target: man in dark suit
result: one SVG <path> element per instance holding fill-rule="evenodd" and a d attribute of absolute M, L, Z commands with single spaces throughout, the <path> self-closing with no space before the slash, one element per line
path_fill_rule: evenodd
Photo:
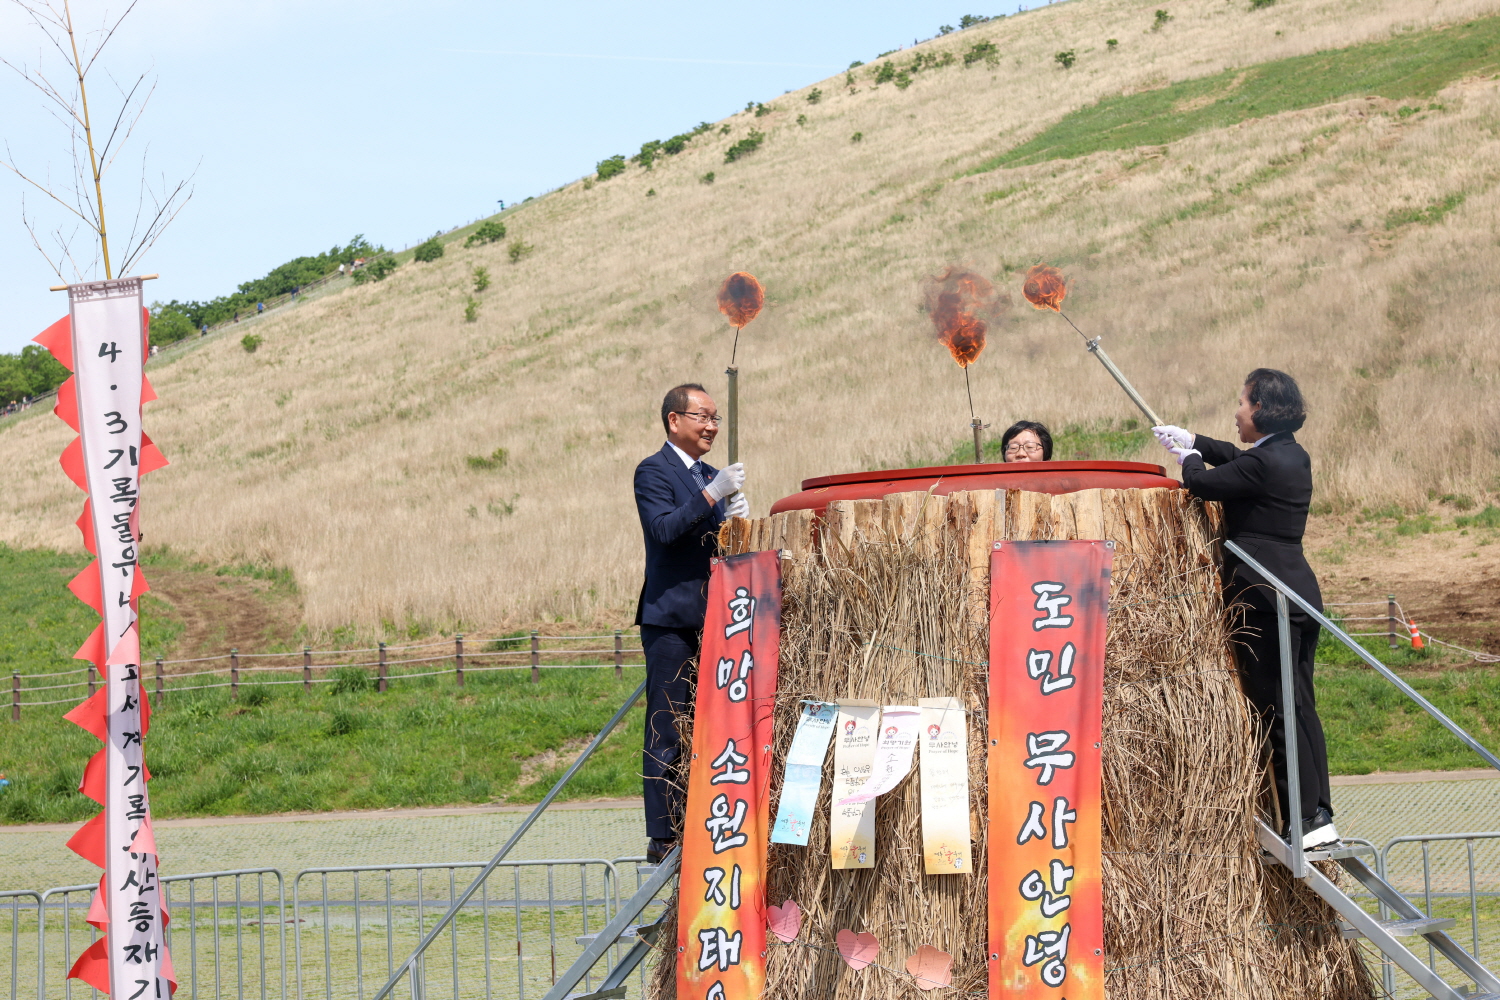
<path fill-rule="evenodd" d="M 668 438 L 661 450 L 641 461 L 635 471 L 634 490 L 645 541 L 646 569 L 635 622 L 640 626 L 647 667 L 647 714 L 643 756 L 645 814 L 649 844 L 648 857 L 658 862 L 675 844 L 683 807 L 682 792 L 672 784 L 672 772 L 679 754 L 675 715 L 692 711 L 691 694 L 706 608 L 706 589 L 719 526 L 730 516 L 748 516 L 748 502 L 740 491 L 746 477 L 741 463 L 717 470 L 700 460 L 712 447 L 720 421 L 716 405 L 700 384 L 683 384 L 667 392 L 660 416 Z"/>
<path fill-rule="evenodd" d="M 1315 608 L 1323 609 L 1318 581 L 1303 555 L 1302 544 L 1313 487 L 1309 456 L 1293 435 L 1305 423 L 1305 404 L 1294 378 L 1274 369 L 1256 369 L 1246 378 L 1235 417 L 1240 440 L 1252 446 L 1247 450 L 1172 426 L 1153 428 L 1159 440 L 1177 456 L 1186 489 L 1199 498 L 1223 502 L 1224 534 Z M 1284 725 L 1281 696 L 1281 666 L 1276 591 L 1228 551 L 1223 565 L 1224 599 L 1234 615 L 1234 643 L 1246 693 L 1267 724 L 1276 783 L 1283 818 L 1288 812 Z M 1333 820 L 1324 734 L 1315 708 L 1314 657 L 1321 627 L 1290 601 L 1289 616 L 1303 846 L 1310 849 L 1339 841 Z"/>

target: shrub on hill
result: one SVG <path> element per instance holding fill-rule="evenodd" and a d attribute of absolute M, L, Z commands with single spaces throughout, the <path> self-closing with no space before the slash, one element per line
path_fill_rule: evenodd
<path fill-rule="evenodd" d="M 764 133 L 752 129 L 746 137 L 733 144 L 726 150 L 724 160 L 726 164 L 731 163 L 758 149 L 763 142 L 765 137 Z"/>
<path fill-rule="evenodd" d="M 618 154 L 599 162 L 596 166 L 597 177 L 599 181 L 605 181 L 624 172 L 626 168 L 626 161 L 623 154 Z"/>
<path fill-rule="evenodd" d="M 421 262 L 433 262 L 439 259 L 444 255 L 445 249 L 438 237 L 434 236 L 417 247 L 413 255 L 414 260 Z"/>
<path fill-rule="evenodd" d="M 491 283 L 491 278 L 487 268 L 480 266 L 475 266 L 472 272 L 475 293 L 480 293 L 487 289 Z"/>
<path fill-rule="evenodd" d="M 506 236 L 507 231 L 504 223 L 498 220 L 487 220 L 479 225 L 465 240 L 465 247 L 497 242 Z"/>
<path fill-rule="evenodd" d="M 377 282 L 383 280 L 398 267 L 398 262 L 391 256 L 386 255 L 378 258 L 368 263 L 361 269 L 354 271 L 352 278 L 357 285 L 372 281 Z"/>
<path fill-rule="evenodd" d="M 242 348 L 248 353 L 255 353 L 260 345 L 263 343 L 263 338 L 256 334 L 246 334 L 240 341 Z"/>
<path fill-rule="evenodd" d="M 995 65 L 998 61 L 998 48 L 993 42 L 983 41 L 975 44 L 963 55 L 963 65 L 967 68 L 982 60 L 989 65 Z"/>
<path fill-rule="evenodd" d="M 253 309 L 256 303 L 285 295 L 338 271 L 340 265 L 347 267 L 360 258 L 369 259 L 385 253 L 384 247 L 370 244 L 361 233 L 355 236 L 346 246 L 336 246 L 321 254 L 296 258 L 274 269 L 262 278 L 240 284 L 235 293 L 203 302 L 194 301 L 180 302 L 175 300 L 152 308 L 162 313 L 177 312 L 186 318 L 193 331 L 206 324 L 212 326 L 231 319 L 235 313 Z"/>
<path fill-rule="evenodd" d="M 523 259 L 533 253 L 535 249 L 533 245 L 525 243 L 522 239 L 515 239 L 509 246 L 507 252 L 509 260 L 513 264 L 517 264 Z"/>

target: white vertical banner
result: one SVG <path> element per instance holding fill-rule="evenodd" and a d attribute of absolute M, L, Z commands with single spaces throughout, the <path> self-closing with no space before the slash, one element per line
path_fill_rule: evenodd
<path fill-rule="evenodd" d="M 87 573 L 97 574 L 101 630 L 80 653 L 97 662 L 105 680 L 102 704 L 81 706 L 68 716 L 104 739 L 103 787 L 92 789 L 104 806 L 101 897 L 91 910 L 90 920 L 104 924 L 103 956 L 92 948 L 79 959 L 72 973 L 99 988 L 99 958 L 104 960 L 111 1000 L 152 1000 L 170 997 L 175 984 L 164 940 L 165 913 L 159 891 L 157 850 L 151 828 L 143 743 L 150 718 L 141 683 L 137 600 L 145 585 L 138 572 L 141 536 L 138 504 L 144 453 L 150 443 L 141 431 L 147 337 L 139 277 L 69 286 L 70 328 L 78 449 L 75 455 L 64 454 L 64 466 L 87 490 L 86 518 L 79 524 L 90 536 L 97 560 Z M 86 601 L 93 597 L 94 580 L 74 580 L 73 591 Z"/>

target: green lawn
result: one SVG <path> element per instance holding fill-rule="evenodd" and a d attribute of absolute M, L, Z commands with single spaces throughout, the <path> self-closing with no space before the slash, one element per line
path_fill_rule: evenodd
<path fill-rule="evenodd" d="M 1492 16 L 1445 28 L 1405 34 L 1384 41 L 1259 64 L 1139 93 L 1109 97 L 1074 111 L 1032 139 L 969 170 L 976 174 L 1003 167 L 1083 156 L 1095 152 L 1166 144 L 1200 131 L 1228 127 L 1248 119 L 1328 104 L 1348 97 L 1370 95 L 1417 102 L 1417 106 L 1400 108 L 1401 117 L 1436 109 L 1420 105 L 1448 84 L 1466 76 L 1493 73 L 1500 68 L 1500 17 Z"/>
<path fill-rule="evenodd" d="M 543 670 L 540 684 L 530 684 L 529 670 L 467 674 L 464 690 L 449 677 L 399 680 L 384 694 L 331 683 L 305 692 L 300 685 L 242 684 L 238 702 L 231 702 L 223 689 L 171 695 L 154 710 L 146 746 L 155 816 L 172 817 L 417 806 L 489 801 L 502 796 L 513 802 L 538 801 L 567 764 L 536 769 L 533 782 L 519 789 L 523 761 L 550 749 L 576 747 L 596 733 L 643 678 L 643 667 L 626 667 L 623 681 L 607 668 Z M 0 767 L 15 784 L 0 797 L 0 823 L 77 821 L 94 814 L 98 806 L 75 792 L 86 759 L 100 747 L 97 740 L 60 718 L 67 705 L 26 711 L 20 723 L 0 722 Z M 575 798 L 640 795 L 639 760 L 644 712 L 639 705 L 569 786 L 566 795 Z"/>

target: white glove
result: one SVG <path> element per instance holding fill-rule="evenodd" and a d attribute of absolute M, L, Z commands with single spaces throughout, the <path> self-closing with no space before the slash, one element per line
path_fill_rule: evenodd
<path fill-rule="evenodd" d="M 749 518 L 749 505 L 745 494 L 742 492 L 736 494 L 730 499 L 727 510 L 727 517 Z"/>
<path fill-rule="evenodd" d="M 1195 434 L 1174 425 L 1160 425 L 1152 428 L 1152 432 L 1160 443 L 1170 451 L 1175 446 L 1190 450 L 1195 442 Z"/>
<path fill-rule="evenodd" d="M 719 471 L 705 489 L 711 500 L 715 502 L 739 491 L 745 482 L 745 471 L 742 463 L 735 463 Z"/>
<path fill-rule="evenodd" d="M 1182 466 L 1188 455 L 1199 455 L 1201 459 L 1201 453 L 1195 449 L 1179 446 L 1173 446 L 1168 449 L 1176 458 L 1178 466 Z"/>

